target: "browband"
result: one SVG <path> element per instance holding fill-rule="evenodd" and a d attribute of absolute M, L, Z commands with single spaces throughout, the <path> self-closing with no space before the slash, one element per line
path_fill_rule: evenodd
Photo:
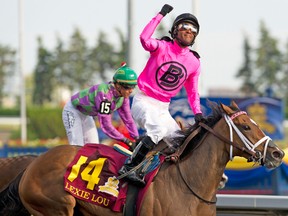
<path fill-rule="evenodd" d="M 248 114 L 244 111 L 240 111 L 235 113 L 231 116 L 230 115 L 231 120 L 232 120 L 237 117 L 243 114 L 247 115 Z"/>

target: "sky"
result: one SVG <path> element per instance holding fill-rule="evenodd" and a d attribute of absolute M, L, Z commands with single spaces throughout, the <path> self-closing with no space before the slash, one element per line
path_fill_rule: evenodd
<path fill-rule="evenodd" d="M 155 0 L 133 1 L 133 17 L 132 25 L 133 29 L 133 54 L 131 67 L 138 73 L 143 69 L 149 54 L 140 46 L 139 35 L 144 27 L 161 9 L 164 4 L 169 4 L 175 8 L 161 21 L 168 32 L 175 17 L 182 13 L 194 13 L 198 18 L 200 25 L 200 33 L 197 38 L 195 48 L 201 57 L 202 72 L 200 77 L 199 86 L 200 95 L 204 96 L 208 94 L 209 89 L 221 88 L 236 92 L 242 82 L 235 76 L 243 62 L 243 46 L 244 36 L 248 37 L 252 47 L 257 47 L 259 38 L 260 21 L 263 21 L 273 37 L 279 40 L 279 48 L 284 51 L 284 47 L 288 40 L 288 0 L 193 0 Z M 53 49 L 56 45 L 56 37 L 59 36 L 64 42 L 68 41 L 75 28 L 79 28 L 91 47 L 94 45 L 99 31 L 104 31 L 108 36 L 107 40 L 113 43 L 118 38 L 114 28 L 120 28 L 127 36 L 127 8 L 128 0 L 42 0 L 0 0 L 1 5 L 0 10 L 0 45 L 7 45 L 18 50 L 19 44 L 19 15 L 18 4 L 22 1 L 22 21 L 23 29 L 22 33 L 23 49 L 23 72 L 28 75 L 34 68 L 37 58 L 37 37 L 41 35 L 44 45 L 49 49 Z"/>

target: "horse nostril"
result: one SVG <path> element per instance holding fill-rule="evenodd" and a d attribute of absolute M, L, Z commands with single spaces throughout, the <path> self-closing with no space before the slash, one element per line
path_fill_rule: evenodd
<path fill-rule="evenodd" d="M 279 151 L 276 150 L 275 152 L 274 150 L 272 154 L 274 158 L 277 158 L 282 159 L 284 156 L 285 155 L 283 151 L 279 150 L 281 151 L 277 150 Z"/>

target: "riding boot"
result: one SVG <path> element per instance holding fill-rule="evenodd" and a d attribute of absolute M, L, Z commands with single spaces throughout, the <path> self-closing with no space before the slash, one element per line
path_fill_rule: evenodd
<path fill-rule="evenodd" d="M 120 175 L 125 174 L 139 164 L 140 164 L 147 154 L 155 145 L 155 144 L 151 139 L 149 136 L 145 136 L 140 142 L 135 149 L 131 157 L 122 167 L 118 172 Z M 125 177 L 125 179 L 138 186 L 143 187 L 146 185 L 143 174 L 142 175 L 136 170 L 134 170 Z"/>

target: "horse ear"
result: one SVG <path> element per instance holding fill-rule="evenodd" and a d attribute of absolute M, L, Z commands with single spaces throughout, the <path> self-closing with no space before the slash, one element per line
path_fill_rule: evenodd
<path fill-rule="evenodd" d="M 240 110 L 238 106 L 234 100 L 231 102 L 231 106 L 234 108 L 236 109 L 234 110 Z"/>
<path fill-rule="evenodd" d="M 176 119 L 176 122 L 182 131 L 186 131 L 185 130 L 184 122 L 180 119 Z"/>
<path fill-rule="evenodd" d="M 224 111 L 224 113 L 225 111 L 227 115 L 228 114 L 229 115 L 234 113 L 232 109 L 228 106 L 224 105 L 225 104 L 220 103 L 221 106 Z"/>

